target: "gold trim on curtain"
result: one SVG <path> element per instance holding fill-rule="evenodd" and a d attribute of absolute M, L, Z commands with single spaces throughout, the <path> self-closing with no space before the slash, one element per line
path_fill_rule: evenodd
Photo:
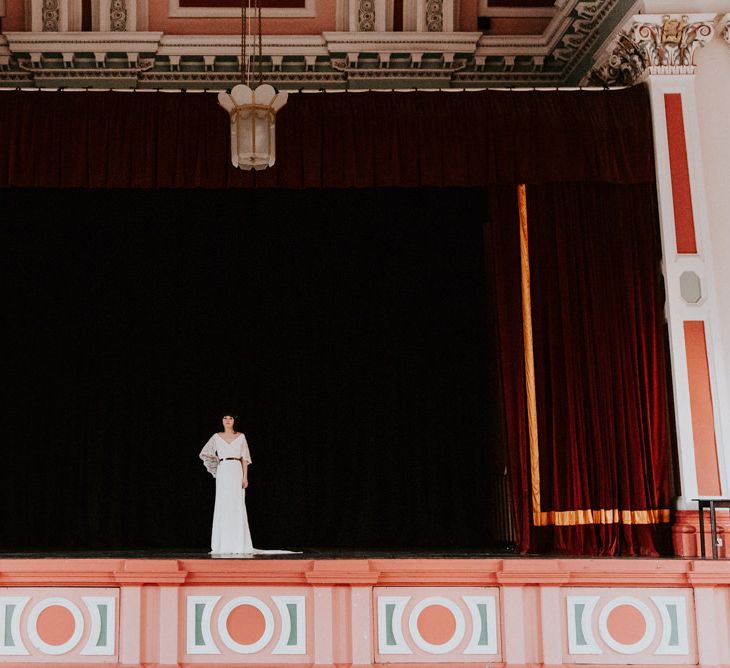
<path fill-rule="evenodd" d="M 562 511 L 541 511 L 538 424 L 537 418 L 531 302 L 529 248 L 526 191 L 526 184 L 519 184 L 517 189 L 520 231 L 520 249 L 525 379 L 530 460 L 530 468 L 533 514 L 533 525 L 538 526 L 570 526 L 590 524 L 615 524 L 619 523 L 631 525 L 665 523 L 670 521 L 670 509 L 630 510 L 608 509 L 582 509 Z"/>
<path fill-rule="evenodd" d="M 635 525 L 665 523 L 670 521 L 670 509 L 636 510 L 602 509 L 596 510 L 586 509 L 582 510 L 533 512 L 533 523 L 537 526 L 555 525 L 560 526 L 569 526 L 589 524 L 614 524 L 618 523 Z"/>

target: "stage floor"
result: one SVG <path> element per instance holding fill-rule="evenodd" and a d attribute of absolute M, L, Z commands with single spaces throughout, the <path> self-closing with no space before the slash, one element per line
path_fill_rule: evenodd
<path fill-rule="evenodd" d="M 558 560 L 641 561 L 690 561 L 698 558 L 672 555 L 658 556 L 570 556 L 555 554 L 519 554 L 514 549 L 502 548 L 475 550 L 436 549 L 428 550 L 400 550 L 345 548 L 306 548 L 290 554 L 262 554 L 251 556 L 213 556 L 202 549 L 174 548 L 166 549 L 93 550 L 42 551 L 38 550 L 16 551 L 0 551 L 0 560 L 5 559 L 13 560 L 64 559 L 155 560 L 272 561 L 389 560 L 482 560 L 486 559 L 531 560 Z"/>
<path fill-rule="evenodd" d="M 291 554 L 263 554 L 250 557 L 241 557 L 211 556 L 205 549 L 177 548 L 165 549 L 93 550 L 43 551 L 39 550 L 15 551 L 5 551 L 0 549 L 0 559 L 75 559 L 176 559 L 181 560 L 200 559 L 307 560 L 416 559 L 482 559 L 518 557 L 513 549 L 499 548 L 476 550 L 463 550 L 442 548 L 411 550 L 399 550 L 352 548 L 306 548 Z M 281 549 L 296 549 L 294 546 Z"/>

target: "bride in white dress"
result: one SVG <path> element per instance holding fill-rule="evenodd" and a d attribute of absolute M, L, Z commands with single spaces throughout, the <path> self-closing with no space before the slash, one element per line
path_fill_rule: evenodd
<path fill-rule="evenodd" d="M 258 550 L 253 547 L 245 504 L 245 491 L 248 486 L 248 468 L 252 461 L 247 441 L 243 433 L 235 431 L 235 415 L 226 414 L 222 418 L 223 431 L 213 434 L 200 453 L 200 457 L 203 461 L 206 468 L 216 479 L 216 492 L 211 541 L 211 556 L 252 556 L 256 554 L 287 554 L 291 552 L 280 550 Z"/>
<path fill-rule="evenodd" d="M 254 553 L 245 504 L 245 490 L 248 486 L 248 467 L 252 462 L 248 445 L 244 434 L 234 431 L 235 416 L 227 415 L 222 417 L 223 432 L 213 434 L 200 453 L 206 468 L 216 479 L 216 492 L 211 541 L 211 555 L 253 555 Z"/>

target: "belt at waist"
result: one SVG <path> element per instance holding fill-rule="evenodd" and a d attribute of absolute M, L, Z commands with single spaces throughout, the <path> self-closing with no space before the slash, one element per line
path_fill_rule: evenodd
<path fill-rule="evenodd" d="M 222 461 L 242 461 L 242 458 L 223 458 L 219 460 Z"/>

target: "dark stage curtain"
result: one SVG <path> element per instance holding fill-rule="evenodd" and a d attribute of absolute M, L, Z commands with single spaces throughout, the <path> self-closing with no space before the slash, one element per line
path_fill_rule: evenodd
<path fill-rule="evenodd" d="M 206 548 L 210 535 L 214 483 L 197 456 L 218 423 L 218 412 L 238 406 L 254 459 L 247 501 L 256 546 L 465 550 L 496 545 L 491 472 L 504 470 L 495 336 L 493 332 L 493 292 L 487 291 L 482 246 L 483 190 L 294 191 L 12 190 L 0 191 L 2 210 L 17 212 L 0 223 L 0 258 L 4 330 L 0 487 L 0 550 Z"/>
<path fill-rule="evenodd" d="M 421 209 L 409 195 L 394 195 L 374 214 L 353 190 L 311 199 L 305 207 L 290 209 L 289 217 L 304 229 L 328 215 L 334 197 L 357 230 L 364 209 L 374 225 L 385 219 L 399 236 L 398 218 L 410 207 L 427 221 L 436 216 L 456 230 L 462 220 L 486 222 L 488 288 L 480 316 L 497 324 L 500 392 L 476 394 L 479 410 L 466 416 L 471 401 L 445 422 L 463 422 L 464 434 L 430 430 L 429 460 L 438 457 L 437 444 L 483 439 L 489 431 L 497 444 L 504 429 L 509 452 L 514 516 L 521 550 L 583 554 L 652 554 L 665 548 L 664 526 L 621 523 L 535 528 L 532 524 L 530 464 L 525 411 L 519 249 L 515 185 L 528 183 L 542 511 L 553 514 L 580 510 L 641 512 L 668 509 L 669 493 L 667 402 L 651 116 L 646 86 L 622 90 L 601 92 L 450 92 L 294 94 L 278 117 L 276 167 L 258 174 L 240 172 L 230 165 L 228 119 L 209 94 L 0 92 L 0 186 L 124 188 L 247 188 L 245 197 L 264 186 L 279 194 L 287 188 L 480 187 L 481 205 L 458 197 L 445 207 Z M 452 534 L 466 545 L 479 543 L 472 530 L 489 537 L 495 478 L 483 479 L 458 502 L 453 515 L 440 514 L 436 500 L 423 505 L 414 496 L 389 508 L 427 510 L 416 522 L 398 520 L 378 540 L 384 545 L 417 546 L 435 540 L 425 529 L 425 515 L 436 518 L 437 536 L 449 536 L 449 521 L 465 528 Z M 347 520 L 332 515 L 334 534 L 343 540 L 354 522 L 361 545 L 375 546 L 374 517 L 388 512 L 372 489 L 349 491 L 357 475 L 338 476 L 325 466 L 322 476 L 303 454 L 290 475 L 302 488 L 317 479 L 322 499 L 363 503 Z M 343 442 L 338 431 L 347 420 L 354 424 L 383 398 L 379 382 L 361 381 L 361 390 L 375 395 L 327 418 L 323 424 L 338 425 L 324 441 L 329 453 Z M 436 349 L 379 349 L 386 360 L 411 360 L 418 388 L 434 383 L 429 362 Z M 304 361 L 322 350 L 338 350 L 336 337 L 301 351 L 272 355 L 268 370 L 309 369 Z M 304 490 L 306 501 L 291 509 L 296 526 L 314 528 L 319 505 L 315 492 Z M 144 526 L 164 544 L 170 541 L 162 517 L 146 506 L 134 506 Z M 465 346 L 463 356 L 474 355 L 476 368 L 483 368 L 493 349 L 486 329 L 479 329 L 482 348 Z M 255 426 L 252 446 L 265 441 L 268 426 L 290 423 L 286 400 L 260 431 Z M 367 378 L 371 362 L 352 362 L 341 352 L 342 377 Z M 215 227 L 199 193 L 180 195 L 200 220 Z M 262 237 L 286 201 L 274 197 L 262 209 Z M 89 200 L 89 226 L 111 214 L 105 199 Z M 164 382 L 153 376 L 145 396 L 164 395 L 165 382 L 183 383 L 177 370 Z M 135 207 L 120 206 L 131 229 L 146 207 L 134 194 Z M 191 221 L 180 205 L 181 226 L 165 235 L 175 245 Z M 327 534 L 312 533 L 291 538 L 298 545 L 320 544 Z M 261 409 L 282 395 L 257 393 L 248 405 Z M 264 301 L 272 286 L 263 283 L 256 294 L 262 314 L 277 301 Z M 258 527 L 264 543 L 287 542 L 284 535 Z M 168 333 L 184 332 L 188 321 L 179 313 Z M 430 266 L 425 255 L 419 261 L 406 254 L 403 267 Z M 124 442 L 157 442 L 157 437 L 126 434 Z M 284 317 L 270 319 L 278 336 L 288 331 Z M 162 348 L 149 364 L 175 359 Z M 347 314 L 355 306 L 346 300 L 330 306 Z M 494 470 L 475 460 L 458 469 Z M 354 439 L 348 451 L 364 453 L 365 442 Z M 227 381 L 249 376 L 249 367 L 240 367 Z M 385 440 L 371 434 L 370 444 L 397 438 L 395 425 Z M 77 537 L 95 535 L 87 528 L 80 517 Z M 397 488 L 397 479 L 379 469 L 376 474 Z M 173 265 L 183 281 L 191 264 Z M 368 206 L 376 207 L 381 190 L 372 190 Z M 276 520 L 282 508 L 255 515 Z M 295 397 L 302 388 L 298 381 L 285 386 Z M 145 470 L 149 491 L 159 478 Z M 199 357 L 190 343 L 182 359 Z M 116 424 L 127 409 L 118 408 L 110 420 Z M 185 423 L 179 433 L 195 433 L 194 423 Z M 373 306 L 377 322 L 390 319 Z M 504 403 L 504 423 L 493 415 Z M 100 329 L 117 346 L 112 329 Z M 246 199 L 230 216 L 252 205 Z M 154 317 L 156 307 L 151 301 L 144 309 Z M 496 310 L 490 309 L 492 290 L 496 290 Z M 195 499 L 185 509 L 200 513 Z M 175 412 L 173 400 L 161 413 Z M 196 532 L 207 517 L 199 513 Z M 456 293 L 443 299 L 460 303 Z M 492 452 L 488 461 L 504 463 Z M 347 341 L 358 333 L 345 329 Z M 316 428 L 310 424 L 310 448 Z M 129 529 L 118 525 L 115 537 Z M 150 334 L 140 329 L 136 341 Z M 156 257 L 144 260 L 154 269 Z"/>
<path fill-rule="evenodd" d="M 629 511 L 669 511 L 670 446 L 661 270 L 655 191 L 653 185 L 553 184 L 527 187 L 535 365 L 539 437 L 541 511 L 607 510 Z M 493 189 L 491 201 L 493 245 L 502 251 L 493 254 L 497 287 L 503 391 L 514 497 L 521 550 L 590 555 L 652 555 L 669 552 L 668 525 L 618 522 L 563 526 L 534 527 L 532 523 L 532 497 L 525 397 L 517 203 L 514 188 Z M 562 521 L 575 523 L 567 513 Z"/>
<path fill-rule="evenodd" d="M 483 187 L 488 184 L 575 182 L 651 183 L 654 177 L 651 116 L 646 87 L 640 86 L 623 90 L 599 92 L 572 91 L 514 92 L 510 91 L 292 94 L 277 118 L 277 165 L 261 173 L 242 172 L 230 166 L 229 119 L 211 94 L 132 92 L 0 92 L 0 186 L 133 188 L 138 187 L 220 187 L 256 185 L 270 187 Z"/>

